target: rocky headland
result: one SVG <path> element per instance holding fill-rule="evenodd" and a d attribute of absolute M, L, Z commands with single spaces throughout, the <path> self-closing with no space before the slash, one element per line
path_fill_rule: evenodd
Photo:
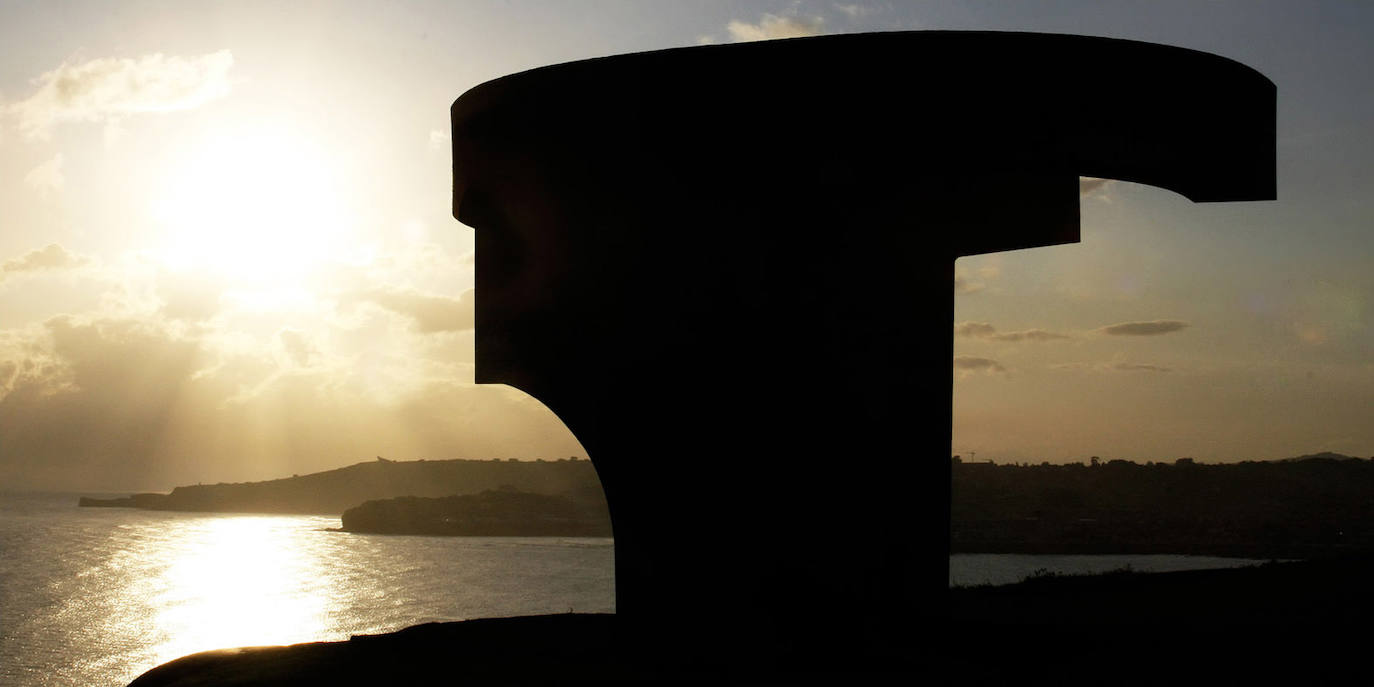
<path fill-rule="evenodd" d="M 407 496 L 384 500 L 369 501 L 344 511 L 341 518 L 342 529 L 350 532 L 392 534 L 478 536 L 579 536 L 608 537 L 612 534 L 610 520 L 604 500 L 584 493 L 579 498 L 574 495 L 551 495 L 523 492 L 508 487 L 479 493 L 433 498 Z"/>
<path fill-rule="evenodd" d="M 111 499 L 81 498 L 79 505 L 89 507 L 125 507 L 172 511 L 316 514 L 336 515 L 368 501 L 405 497 L 446 497 L 503 489 L 542 495 L 561 495 L 576 501 L 605 505 L 599 480 L 590 461 L 569 459 L 550 461 L 485 460 L 438 460 L 394 461 L 379 459 L 332 470 L 267 481 L 180 486 L 165 494 L 146 493 Z"/>

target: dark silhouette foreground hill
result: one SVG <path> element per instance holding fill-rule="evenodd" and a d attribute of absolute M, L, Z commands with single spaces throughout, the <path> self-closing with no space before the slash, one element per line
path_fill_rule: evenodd
<path fill-rule="evenodd" d="M 317 684 L 336 687 L 398 684 L 513 685 L 685 685 L 984 684 L 1089 685 L 1112 684 L 1312 684 L 1361 679 L 1367 673 L 1367 619 L 1374 614 L 1374 557 L 1345 558 L 1224 570 L 1035 579 L 1015 586 L 950 590 L 950 616 L 912 644 L 904 662 L 879 665 L 859 663 L 837 650 L 776 657 L 776 662 L 728 673 L 702 655 L 685 655 L 671 667 L 619 653 L 619 648 L 640 640 L 616 616 L 575 614 L 428 624 L 385 635 L 356 637 L 349 641 L 205 652 L 165 664 L 137 679 L 132 687 L 250 686 Z M 729 616 L 701 616 L 691 622 L 707 627 L 730 622 Z"/>

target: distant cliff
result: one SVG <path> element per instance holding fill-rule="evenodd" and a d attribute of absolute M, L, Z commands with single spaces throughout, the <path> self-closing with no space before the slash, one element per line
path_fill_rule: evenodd
<path fill-rule="evenodd" d="M 473 494 L 435 498 L 409 497 L 370 501 L 345 511 L 341 518 L 343 529 L 350 532 L 396 534 L 489 536 L 611 536 L 610 519 L 603 500 L 531 493 L 506 488 Z"/>
<path fill-rule="evenodd" d="M 81 499 L 82 506 L 131 507 L 159 510 L 217 512 L 304 513 L 337 515 L 349 508 L 368 501 L 406 496 L 435 497 L 477 493 L 505 487 L 536 494 L 578 494 L 604 503 L 600 483 L 592 464 L 586 460 L 537 461 L 455 460 L 401 462 L 377 460 L 328 471 L 268 481 L 176 487 L 169 495 L 141 494 L 122 499 Z"/>
<path fill-rule="evenodd" d="M 139 493 L 127 497 L 105 498 L 81 497 L 78 505 L 82 507 L 142 508 L 155 508 L 166 500 L 167 495 L 158 493 Z"/>
<path fill-rule="evenodd" d="M 1203 464 L 1185 458 L 1172 463 L 1138 463 L 1116 460 L 1090 465 L 1004 465 L 954 462 L 950 550 L 957 553 L 1170 554 L 1226 555 L 1261 558 L 1298 558 L 1374 550 L 1374 461 L 1333 454 L 1320 454 L 1279 461 Z"/>

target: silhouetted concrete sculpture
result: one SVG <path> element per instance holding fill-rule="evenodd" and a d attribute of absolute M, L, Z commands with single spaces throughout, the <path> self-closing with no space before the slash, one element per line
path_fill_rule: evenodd
<path fill-rule="evenodd" d="M 1129 180 L 1168 188 L 1198 202 L 1274 198 L 1275 88 L 1263 75 L 1233 61 L 1189 50 L 1120 40 L 1016 33 L 915 32 L 841 36 L 672 50 L 561 64 L 497 79 L 466 92 L 452 107 L 455 217 L 476 229 L 477 381 L 517 386 L 549 405 L 581 440 L 600 474 L 614 522 L 618 616 L 629 633 L 681 660 L 755 664 L 822 652 L 845 661 L 901 654 L 920 618 L 939 618 L 947 581 L 953 262 L 958 256 L 1078 241 L 1079 175 Z"/>

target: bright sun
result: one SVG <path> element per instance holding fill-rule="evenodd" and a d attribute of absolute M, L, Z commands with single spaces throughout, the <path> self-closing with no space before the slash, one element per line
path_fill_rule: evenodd
<path fill-rule="evenodd" d="M 297 288 L 310 273 L 342 250 L 347 242 L 348 215 L 344 207 L 346 200 L 329 156 L 301 137 L 282 131 L 258 129 L 231 132 L 200 142 L 172 165 L 154 209 L 165 236 L 158 254 L 173 269 L 206 272 L 237 287 L 258 292 Z"/>

